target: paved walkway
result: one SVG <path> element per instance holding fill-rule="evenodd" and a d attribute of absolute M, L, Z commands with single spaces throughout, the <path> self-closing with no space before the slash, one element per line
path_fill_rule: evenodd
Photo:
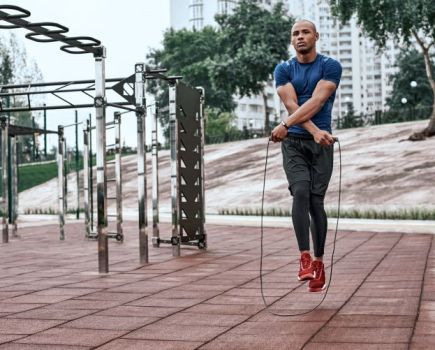
<path fill-rule="evenodd" d="M 128 221 L 125 226 L 126 240 L 123 244 L 110 242 L 110 274 L 102 276 L 97 275 L 97 243 L 83 239 L 83 224 L 68 224 L 64 243 L 59 241 L 56 225 L 20 228 L 20 237 L 0 246 L 0 349 L 142 349 L 264 350 L 295 349 L 435 349 L 435 247 L 433 235 L 340 231 L 338 235 L 332 284 L 324 303 L 315 311 L 304 316 L 282 317 L 271 315 L 264 307 L 260 296 L 259 271 L 259 229 L 251 227 L 207 225 L 209 248 L 205 253 L 191 247 L 183 248 L 181 258 L 172 258 L 170 247 L 150 248 L 150 264 L 142 267 L 138 264 L 137 223 Z M 307 292 L 305 284 L 296 281 L 298 255 L 294 239 L 285 228 L 266 228 L 264 251 L 264 288 L 267 300 L 274 312 L 293 313 L 308 311 L 321 299 L 323 294 Z M 169 232 L 169 225 L 162 225 L 162 232 Z M 329 238 L 328 254 L 333 249 Z"/>

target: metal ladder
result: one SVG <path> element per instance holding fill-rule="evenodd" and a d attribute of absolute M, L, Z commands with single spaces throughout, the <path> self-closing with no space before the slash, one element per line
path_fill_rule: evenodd
<path fill-rule="evenodd" d="M 113 121 L 106 123 L 106 138 L 107 136 L 107 131 L 111 129 L 115 129 L 114 142 L 106 145 L 106 151 L 112 150 L 115 157 L 113 160 L 108 160 L 106 155 L 105 164 L 107 173 L 114 173 L 114 177 L 105 179 L 105 184 L 108 194 L 106 198 L 108 203 L 115 203 L 114 211 L 108 213 L 106 226 L 108 227 L 107 238 L 113 238 L 122 243 L 124 238 L 122 225 L 123 221 L 122 208 L 122 191 L 121 146 L 121 113 L 115 112 Z M 90 126 L 89 120 L 84 127 L 84 184 L 84 200 L 85 216 L 86 238 L 91 239 L 98 239 L 98 233 L 94 230 L 93 213 L 93 184 L 91 163 L 89 159 L 89 149 L 91 142 L 91 130 L 95 128 Z M 115 222 L 111 222 L 110 218 L 116 218 Z M 114 171 L 110 171 L 109 166 Z"/>

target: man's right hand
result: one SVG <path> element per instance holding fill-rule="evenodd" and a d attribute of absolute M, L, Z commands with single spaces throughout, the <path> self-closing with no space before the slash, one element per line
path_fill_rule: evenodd
<path fill-rule="evenodd" d="M 272 131 L 270 139 L 274 142 L 279 142 L 281 141 L 287 136 L 288 132 L 288 128 L 287 128 L 282 124 L 281 123 L 275 127 Z"/>
<path fill-rule="evenodd" d="M 322 146 L 327 146 L 332 145 L 335 141 L 332 135 L 328 132 L 323 130 L 319 130 L 313 135 L 315 142 L 321 145 Z"/>

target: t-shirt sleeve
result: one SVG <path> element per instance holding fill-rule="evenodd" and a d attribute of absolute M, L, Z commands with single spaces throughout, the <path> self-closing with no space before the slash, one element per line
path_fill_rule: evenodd
<path fill-rule="evenodd" d="M 325 64 L 324 69 L 324 73 L 322 79 L 325 80 L 331 81 L 336 84 L 337 88 L 338 87 L 341 77 L 342 73 L 342 69 L 341 64 L 337 61 L 332 59 L 328 59 Z"/>
<path fill-rule="evenodd" d="M 275 86 L 277 88 L 280 86 L 282 86 L 290 82 L 290 78 L 284 67 L 282 63 L 281 63 L 277 65 L 274 72 Z"/>

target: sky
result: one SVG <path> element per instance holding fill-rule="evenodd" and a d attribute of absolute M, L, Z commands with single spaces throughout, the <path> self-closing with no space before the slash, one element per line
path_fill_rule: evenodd
<path fill-rule="evenodd" d="M 106 67 L 106 78 L 127 77 L 134 73 L 134 64 L 140 62 L 144 62 L 146 54 L 153 48 L 160 48 L 164 32 L 169 26 L 169 0 L 37 0 L 6 0 L 4 4 L 19 6 L 30 11 L 32 15 L 25 20 L 33 23 L 38 22 L 55 22 L 69 28 L 68 36 L 90 36 L 100 40 L 107 50 Z M 61 43 L 37 43 L 25 38 L 27 30 L 21 29 L 7 30 L 1 29 L 0 32 L 14 32 L 21 44 L 25 46 L 28 57 L 36 61 L 42 73 L 45 82 L 70 80 L 95 79 L 94 57 L 90 54 L 74 55 L 66 53 L 60 50 Z M 123 119 L 122 126 L 123 141 L 129 146 L 136 146 L 136 122 L 134 116 L 130 113 Z M 48 127 L 56 129 L 58 124 L 68 125 L 74 121 L 74 110 L 69 110 L 60 112 L 48 112 Z M 94 114 L 94 110 L 79 110 L 79 121 L 85 119 L 90 113 Z M 36 112 L 37 121 L 42 125 L 42 116 Z M 67 139 L 72 139 L 73 131 L 67 131 Z M 52 100 L 48 98 L 45 102 L 49 104 Z M 107 113 L 107 119 L 111 118 L 111 113 Z M 49 140 L 53 144 L 57 142 Z"/>

